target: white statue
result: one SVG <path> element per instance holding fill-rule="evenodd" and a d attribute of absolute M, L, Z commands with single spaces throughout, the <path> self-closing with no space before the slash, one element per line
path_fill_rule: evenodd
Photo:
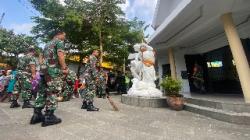
<path fill-rule="evenodd" d="M 135 96 L 154 97 L 160 97 L 162 96 L 162 92 L 156 88 L 155 82 L 156 78 L 155 69 L 154 70 L 155 58 L 155 53 L 152 47 L 151 47 L 146 44 L 142 43 L 143 44 L 136 44 L 134 47 L 134 49 L 137 53 L 129 55 L 129 59 L 133 59 L 130 64 L 130 69 L 133 76 L 133 81 L 132 79 L 133 84 L 129 91 L 128 90 L 128 95 Z"/>

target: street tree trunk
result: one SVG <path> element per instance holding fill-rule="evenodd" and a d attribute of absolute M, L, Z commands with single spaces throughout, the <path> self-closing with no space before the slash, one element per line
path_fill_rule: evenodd
<path fill-rule="evenodd" d="M 101 30 L 99 32 L 99 43 L 100 47 L 99 45 L 100 49 L 99 47 L 100 51 L 100 66 L 102 64 L 103 60 L 103 41 L 102 43 L 103 40 Z"/>

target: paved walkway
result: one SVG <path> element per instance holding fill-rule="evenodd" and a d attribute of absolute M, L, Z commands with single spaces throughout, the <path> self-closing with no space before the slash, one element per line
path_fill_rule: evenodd
<path fill-rule="evenodd" d="M 34 125 L 29 125 L 29 120 L 33 111 L 32 109 L 10 109 L 8 103 L 0 103 L 0 140 L 250 140 L 250 126 L 232 124 L 219 121 L 185 111 L 177 112 L 164 108 L 160 109 L 144 108 L 135 107 L 124 105 L 120 103 L 120 96 L 115 96 L 114 99 L 118 104 L 120 111 L 116 112 L 112 111 L 108 101 L 103 99 L 96 99 L 97 106 L 101 107 L 101 112 L 87 112 L 84 110 L 79 109 L 81 105 L 80 99 L 74 99 L 69 102 L 60 103 L 56 114 L 62 118 L 63 122 L 59 125 L 42 128 L 40 124 Z"/>

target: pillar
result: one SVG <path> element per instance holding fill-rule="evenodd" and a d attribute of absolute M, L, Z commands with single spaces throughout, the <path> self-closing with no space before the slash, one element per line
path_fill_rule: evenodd
<path fill-rule="evenodd" d="M 174 49 L 170 48 L 168 50 L 169 63 L 170 63 L 171 76 L 173 79 L 177 79 L 176 72 L 176 67 L 174 57 L 173 50 Z"/>
<path fill-rule="evenodd" d="M 231 50 L 236 66 L 237 71 L 239 76 L 240 81 L 246 103 L 250 103 L 250 71 L 248 62 L 242 43 L 238 34 L 234 23 L 232 17 L 232 13 L 227 13 L 221 16 L 222 23 L 223 21 L 224 28 L 229 44 Z"/>

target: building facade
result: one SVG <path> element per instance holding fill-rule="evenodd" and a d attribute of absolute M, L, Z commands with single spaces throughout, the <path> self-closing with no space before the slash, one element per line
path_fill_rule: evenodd
<path fill-rule="evenodd" d="M 158 66 L 157 65 L 160 78 L 170 74 L 174 78 L 181 79 L 183 87 L 182 91 L 184 94 L 196 91 L 191 77 L 194 65 L 198 64 L 202 67 L 206 90 L 210 93 L 224 93 L 243 94 L 246 102 L 250 104 L 250 71 L 249 67 L 250 59 L 250 0 L 158 0 L 152 25 L 155 30 L 155 32 L 149 40 L 149 44 L 155 48 L 157 52 Z"/>

